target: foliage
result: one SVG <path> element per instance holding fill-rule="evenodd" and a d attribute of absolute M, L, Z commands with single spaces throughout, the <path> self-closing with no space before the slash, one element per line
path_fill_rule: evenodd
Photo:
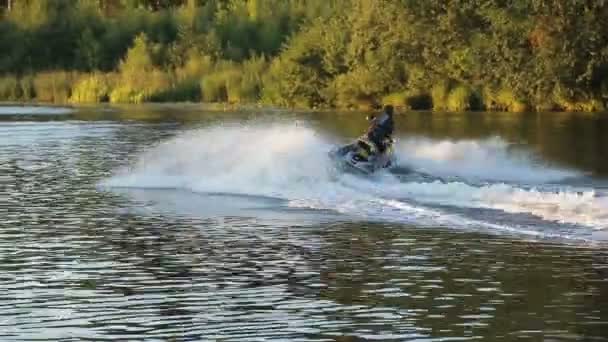
<path fill-rule="evenodd" d="M 50 71 L 36 74 L 33 80 L 34 91 L 36 95 L 36 99 L 39 101 L 44 102 L 67 103 L 71 95 L 73 86 L 79 76 L 78 73 L 62 71 Z"/>
<path fill-rule="evenodd" d="M 112 87 L 112 75 L 106 74 L 95 73 L 93 74 L 82 77 L 75 85 L 70 98 L 70 102 L 75 103 L 96 103 L 108 101 L 110 90 Z"/>
<path fill-rule="evenodd" d="M 11 75 L 0 78 L 0 98 L 10 101 L 16 101 L 21 100 L 22 96 L 22 90 L 18 79 L 14 76 L 9 76 Z"/>
<path fill-rule="evenodd" d="M 120 63 L 119 70 L 119 84 L 111 92 L 109 96 L 111 102 L 116 103 L 138 103 L 153 100 L 156 95 L 164 91 L 170 87 L 169 79 L 167 74 L 157 68 L 153 61 L 154 59 L 155 46 L 150 43 L 146 35 L 142 33 L 135 38 L 133 45 L 129 50 L 125 59 Z"/>
<path fill-rule="evenodd" d="M 465 86 L 458 86 L 452 89 L 447 97 L 447 102 L 446 106 L 449 111 L 464 111 L 472 109 L 473 105 L 473 93 L 471 89 Z"/>
<path fill-rule="evenodd" d="M 433 109 L 441 111 L 448 109 L 448 97 L 450 89 L 449 90 L 449 85 L 447 81 L 442 81 L 432 86 L 431 91 L 431 96 L 433 105 Z"/>
<path fill-rule="evenodd" d="M 90 102 L 195 101 L 263 102 L 272 105 L 309 108 L 318 107 L 367 108 L 386 102 L 408 108 L 458 111 L 476 109 L 519 111 L 528 110 L 557 110 L 582 111 L 603 110 L 608 100 L 608 5 L 607 1 L 518 0 L 455 0 L 451 1 L 383 0 L 116 0 L 99 1 L 78 0 L 14 0 L 9 11 L 6 2 L 0 3 L 0 78 L 0 100 L 21 100 Z"/>
<path fill-rule="evenodd" d="M 528 109 L 526 103 L 511 90 L 504 88 L 497 91 L 487 88 L 483 92 L 484 104 L 486 109 L 491 110 L 495 110 L 517 112 L 522 112 Z"/>
<path fill-rule="evenodd" d="M 432 109 L 432 97 L 427 93 L 423 91 L 417 90 L 408 90 L 404 91 L 392 93 L 386 96 L 382 100 L 382 104 L 390 104 L 396 107 L 402 108 L 408 110 L 425 110 Z"/>
<path fill-rule="evenodd" d="M 266 63 L 264 57 L 253 57 L 242 64 L 238 64 L 230 61 L 222 61 L 216 64 L 214 71 L 204 76 L 201 83 L 202 95 L 203 101 L 212 102 L 247 103 L 256 102 L 259 100 L 261 91 L 263 74 L 266 68 Z"/>

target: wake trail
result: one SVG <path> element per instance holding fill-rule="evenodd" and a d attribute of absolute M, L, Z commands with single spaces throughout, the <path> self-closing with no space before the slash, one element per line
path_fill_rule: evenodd
<path fill-rule="evenodd" d="M 105 187 L 166 188 L 184 189 L 202 193 L 227 193 L 282 198 L 289 206 L 301 208 L 327 209 L 367 220 L 389 221 L 425 225 L 439 224 L 456 226 L 485 225 L 493 230 L 498 225 L 488 216 L 482 222 L 449 212 L 443 207 L 496 210 L 515 215 L 530 215 L 548 223 L 561 223 L 598 229 L 608 228 L 608 201 L 605 195 L 592 188 L 577 189 L 568 186 L 545 188 L 543 184 L 579 176 L 578 172 L 548 166 L 528 151 L 512 151 L 507 143 L 498 138 L 474 141 L 440 141 L 421 138 L 406 138 L 397 145 L 399 163 L 438 177 L 457 176 L 461 181 L 407 181 L 385 172 L 370 178 L 337 173 L 326 154 L 335 145 L 311 128 L 300 124 L 264 124 L 216 126 L 183 133 L 176 137 L 152 147 L 141 155 L 135 163 L 102 182 Z M 480 184 L 472 184 L 466 180 L 485 181 Z"/>
<path fill-rule="evenodd" d="M 512 182 L 535 183 L 557 182 L 570 178 L 581 177 L 581 172 L 554 167 L 539 159 L 528 151 L 517 148 L 497 137 L 481 140 L 462 140 L 458 141 L 444 140 L 433 140 L 421 137 L 402 139 L 397 149 L 400 162 L 405 165 L 416 170 L 442 177 L 460 177 L 465 179 Z"/>

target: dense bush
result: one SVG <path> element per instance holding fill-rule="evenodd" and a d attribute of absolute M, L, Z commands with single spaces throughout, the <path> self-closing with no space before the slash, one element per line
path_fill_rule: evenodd
<path fill-rule="evenodd" d="M 109 96 L 110 101 L 116 103 L 140 103 L 152 100 L 160 93 L 168 90 L 171 85 L 168 75 L 157 67 L 154 62 L 155 56 L 155 52 L 159 50 L 156 46 L 150 43 L 146 35 L 142 33 L 135 38 L 133 45 L 128 51 L 126 57 L 120 64 L 119 68 L 118 83 L 110 93 Z"/>
<path fill-rule="evenodd" d="M 406 0 L 122 0 L 100 1 L 48 0 L 14 0 L 12 8 L 0 11 L 0 100 L 23 101 L 32 99 L 57 102 L 226 101 L 235 103 L 258 102 L 277 106 L 367 108 L 386 102 L 407 108 L 457 111 L 482 109 L 515 111 L 534 110 L 563 110 L 584 111 L 603 110 L 608 99 L 608 30 L 608 1 L 523 0 L 506 2 L 501 0 L 414 1 Z"/>
<path fill-rule="evenodd" d="M 11 75 L 0 78 L 0 98 L 5 100 L 12 101 L 22 100 L 22 91 L 20 83 L 17 77 Z"/>
<path fill-rule="evenodd" d="M 49 71 L 36 74 L 33 80 L 34 92 L 38 101 L 46 102 L 67 103 L 71 97 L 73 85 L 77 82 L 79 76 L 76 72 L 56 71 Z"/>
<path fill-rule="evenodd" d="M 96 103 L 108 101 L 109 97 L 110 91 L 114 85 L 113 79 L 113 75 L 107 74 L 94 73 L 83 77 L 77 81 L 72 91 L 70 102 L 77 103 Z"/>

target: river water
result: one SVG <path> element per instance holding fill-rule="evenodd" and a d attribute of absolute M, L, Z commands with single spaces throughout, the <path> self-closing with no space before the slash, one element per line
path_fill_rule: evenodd
<path fill-rule="evenodd" d="M 600 341 L 608 339 L 608 116 L 586 114 L 398 113 L 398 169 L 367 178 L 337 173 L 325 156 L 330 148 L 355 138 L 365 127 L 364 114 L 320 114 L 257 110 L 234 112 L 207 112 L 194 105 L 120 107 L 92 107 L 67 111 L 37 107 L 0 107 L 0 341 L 64 340 L 229 341 L 356 341 L 563 340 Z"/>

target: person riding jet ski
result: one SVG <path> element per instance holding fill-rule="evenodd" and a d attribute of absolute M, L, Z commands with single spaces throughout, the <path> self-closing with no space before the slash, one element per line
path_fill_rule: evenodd
<path fill-rule="evenodd" d="M 381 115 L 377 117 L 373 116 L 367 117 L 371 124 L 367 131 L 367 135 L 368 139 L 374 143 L 378 149 L 380 153 L 384 153 L 386 151 L 387 145 L 391 139 L 394 130 L 394 126 L 393 115 L 394 109 L 392 105 L 387 105 L 383 107 L 383 111 Z"/>
<path fill-rule="evenodd" d="M 394 158 L 392 147 L 393 142 L 392 135 L 394 129 L 393 114 L 393 107 L 387 104 L 379 117 L 367 117 L 372 123 L 364 135 L 356 140 L 355 142 L 330 151 L 330 157 L 339 162 L 338 165 L 346 170 L 353 170 L 367 174 L 371 174 L 380 169 L 387 168 L 393 164 Z"/>

